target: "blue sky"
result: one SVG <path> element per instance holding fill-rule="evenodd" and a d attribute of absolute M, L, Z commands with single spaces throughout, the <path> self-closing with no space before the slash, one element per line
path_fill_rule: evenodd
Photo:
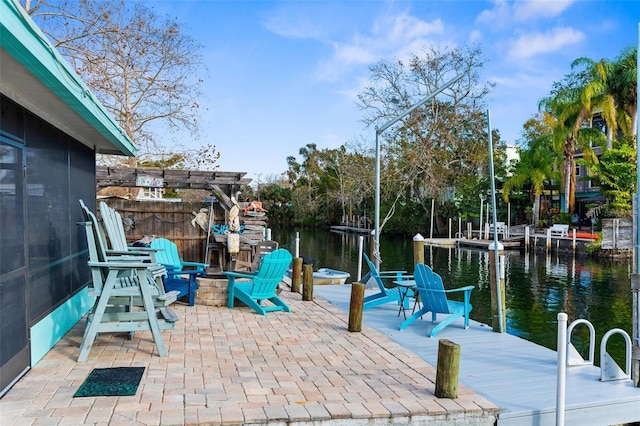
<path fill-rule="evenodd" d="M 153 3 L 155 10 L 178 19 L 189 33 L 202 44 L 204 60 L 208 68 L 204 89 L 201 139 L 186 146 L 212 143 L 221 154 L 219 170 L 246 172 L 248 177 L 264 181 L 287 170 L 286 156 L 298 154 L 299 148 L 314 142 L 319 149 L 335 148 L 351 140 L 363 139 L 373 146 L 375 129 L 363 126 L 361 111 L 356 107 L 357 95 L 369 81 L 369 67 L 383 59 L 403 59 L 431 44 L 453 47 L 478 42 L 488 62 L 481 77 L 497 84 L 488 103 L 493 128 L 500 130 L 502 139 L 512 145 L 519 137 L 522 124 L 536 112 L 539 100 L 548 94 L 552 84 L 569 72 L 571 62 L 578 57 L 614 59 L 625 47 L 637 45 L 640 7 L 636 1 L 500 1 L 205 1 L 166 0 Z"/>

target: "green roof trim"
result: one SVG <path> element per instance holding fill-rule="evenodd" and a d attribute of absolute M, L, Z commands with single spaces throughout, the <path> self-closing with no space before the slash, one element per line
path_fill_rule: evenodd
<path fill-rule="evenodd" d="M 128 156 L 135 156 L 137 149 L 134 144 L 96 98 L 67 62 L 55 49 L 19 3 L 15 0 L 0 0 L 0 46 L 39 80 L 119 151 Z"/>

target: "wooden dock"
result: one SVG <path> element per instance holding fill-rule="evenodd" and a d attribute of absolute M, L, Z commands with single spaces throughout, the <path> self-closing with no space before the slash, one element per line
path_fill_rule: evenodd
<path fill-rule="evenodd" d="M 512 335 L 496 333 L 489 326 L 473 321 L 469 329 L 464 330 L 461 319 L 450 325 L 433 338 L 427 337 L 428 330 L 432 327 L 430 318 L 417 321 L 403 331 L 398 331 L 403 318 L 398 316 L 398 307 L 390 303 L 364 311 L 363 324 L 377 330 L 420 357 L 433 366 L 437 366 L 438 339 L 447 339 L 461 346 L 460 382 L 491 401 L 501 408 L 496 426 L 551 426 L 556 424 L 556 409 L 557 357 L 556 352 Z M 565 425 L 586 425 L 593 426 L 640 422 L 640 388 L 634 387 L 631 380 L 601 382 L 599 368 L 593 366 L 567 367 Z M 332 303 L 348 315 L 351 285 L 315 287 L 314 294 Z"/>
<path fill-rule="evenodd" d="M 488 250 L 489 246 L 495 242 L 493 240 L 473 239 L 457 239 L 457 245 L 460 247 L 466 247 L 477 248 L 481 249 Z M 499 241 L 503 246 L 505 250 L 515 249 L 519 249 L 523 245 L 524 237 L 520 238 L 514 238 L 504 239 Z"/>
<path fill-rule="evenodd" d="M 373 229 L 357 227 L 350 226 L 336 225 L 330 227 L 330 230 L 336 232 L 358 233 L 363 234 L 371 234 L 372 230 Z"/>

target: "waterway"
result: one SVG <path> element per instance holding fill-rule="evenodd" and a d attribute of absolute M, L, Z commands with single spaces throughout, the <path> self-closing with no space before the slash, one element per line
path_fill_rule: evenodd
<path fill-rule="evenodd" d="M 577 257 L 552 253 L 508 250 L 505 254 L 506 312 L 507 332 L 552 349 L 556 350 L 557 314 L 562 311 L 568 314 L 569 320 L 588 319 L 596 330 L 596 364 L 599 363 L 600 340 L 609 329 L 619 328 L 632 335 L 632 297 L 630 288 L 631 260 L 605 262 L 586 257 Z M 491 299 L 489 281 L 489 253 L 485 250 L 430 247 L 425 247 L 425 262 L 441 275 L 446 288 L 476 285 L 471 297 L 472 308 L 471 319 L 491 325 Z M 315 268 L 326 267 L 351 272 L 352 281 L 356 281 L 358 276 L 359 236 L 355 234 L 290 228 L 273 228 L 271 237 L 295 255 L 296 237 L 299 237 L 299 256 L 313 259 Z M 409 239 L 390 238 L 382 235 L 380 247 L 382 261 L 381 270 L 413 270 L 413 242 Z M 622 336 L 614 335 L 609 340 L 606 351 L 624 368 L 625 345 Z M 579 326 L 573 331 L 572 342 L 586 359 L 588 351 L 589 337 L 587 327 Z M 364 236 L 364 252 L 369 253 L 369 236 Z M 363 275 L 368 271 L 365 263 L 360 270 Z"/>

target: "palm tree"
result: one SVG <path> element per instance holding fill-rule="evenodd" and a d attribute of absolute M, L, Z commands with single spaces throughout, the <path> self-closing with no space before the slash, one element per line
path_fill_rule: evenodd
<path fill-rule="evenodd" d="M 526 149 L 520 151 L 520 157 L 519 161 L 515 166 L 510 177 L 507 178 L 502 188 L 502 195 L 505 202 L 509 202 L 509 195 L 512 190 L 521 188 L 528 183 L 530 184 L 529 191 L 534 195 L 533 216 L 533 223 L 534 227 L 538 223 L 540 210 L 540 199 L 545 187 L 545 184 L 550 183 L 556 178 L 558 174 L 555 167 L 556 156 L 552 149 L 552 144 L 551 129 L 541 130 L 545 133 L 540 132 L 540 128 L 532 134 L 531 129 L 535 126 L 540 124 L 545 125 L 542 121 L 536 123 L 536 119 L 530 119 L 525 124 L 525 138 L 534 138 L 528 140 L 528 145 Z"/>
<path fill-rule="evenodd" d="M 585 118 L 590 117 L 590 112 L 581 101 L 581 91 L 582 86 L 578 84 L 578 80 L 576 74 L 566 75 L 563 83 L 554 83 L 552 95 L 540 101 L 540 106 L 555 119 L 552 136 L 554 150 L 562 155 L 564 162 L 562 175 L 564 183 L 564 212 L 572 212 L 575 204 L 575 188 L 576 176 L 574 158 L 576 150 L 578 132 Z"/>
<path fill-rule="evenodd" d="M 580 89 L 580 104 L 584 107 L 586 111 L 599 112 L 606 123 L 607 149 L 611 149 L 614 133 L 618 127 L 616 102 L 611 78 L 615 64 L 605 59 L 596 62 L 589 58 L 582 57 L 575 60 L 571 66 L 573 71 L 580 66 L 585 66 L 585 70 L 581 74 L 585 82 L 584 86 Z"/>
<path fill-rule="evenodd" d="M 638 118 L 637 89 L 637 48 L 628 48 L 621 53 L 613 64 L 611 71 L 610 84 L 618 107 L 621 113 L 619 119 L 620 127 L 625 135 L 636 136 L 637 132 Z"/>

